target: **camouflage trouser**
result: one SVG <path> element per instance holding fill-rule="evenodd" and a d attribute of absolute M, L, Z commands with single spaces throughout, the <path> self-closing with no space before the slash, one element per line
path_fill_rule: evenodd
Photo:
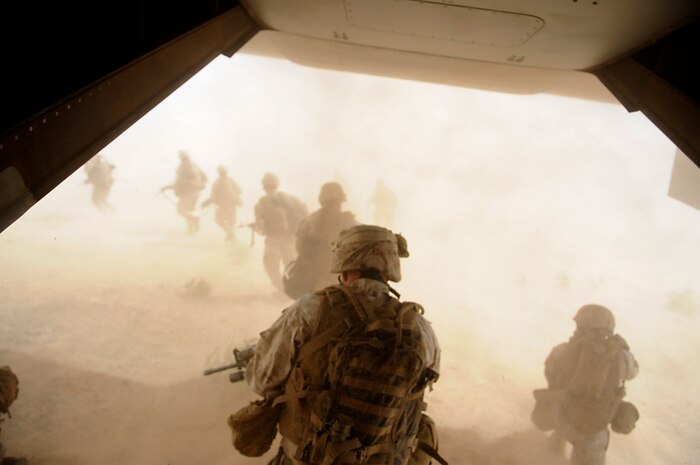
<path fill-rule="evenodd" d="M 555 432 L 553 437 L 557 437 L 562 438 L 572 444 L 573 448 L 571 456 L 571 465 L 605 465 L 606 460 L 605 457 L 609 442 L 609 432 L 607 428 L 593 435 L 585 435 L 579 432 L 572 426 L 564 424 L 559 426 Z"/>
<path fill-rule="evenodd" d="M 216 208 L 215 219 L 216 223 L 225 231 L 227 240 L 233 240 L 235 236 L 236 210 L 236 206 L 221 205 Z"/>
<path fill-rule="evenodd" d="M 274 286 L 278 289 L 283 290 L 282 272 L 280 266 L 286 267 L 295 257 L 293 237 L 288 235 L 267 235 L 265 242 L 265 247 L 263 255 L 263 262 L 265 270 Z"/>
<path fill-rule="evenodd" d="M 196 232 L 199 228 L 199 217 L 194 214 L 193 212 L 196 206 L 199 193 L 198 191 L 196 192 L 179 195 L 177 207 L 178 214 L 186 220 L 189 232 Z"/>

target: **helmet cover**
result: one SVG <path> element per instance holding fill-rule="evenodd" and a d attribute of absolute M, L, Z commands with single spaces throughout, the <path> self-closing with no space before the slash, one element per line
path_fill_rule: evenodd
<path fill-rule="evenodd" d="M 401 281 L 400 258 L 409 257 L 406 240 L 399 234 L 395 234 L 390 230 L 376 225 L 356 225 L 341 232 L 333 245 L 330 271 L 334 273 L 355 270 L 364 270 L 372 268 L 379 270 L 388 280 L 396 282 Z"/>

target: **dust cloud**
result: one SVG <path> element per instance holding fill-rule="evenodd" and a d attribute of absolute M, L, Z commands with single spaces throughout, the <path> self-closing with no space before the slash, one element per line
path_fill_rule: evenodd
<path fill-rule="evenodd" d="M 83 169 L 76 172 L 0 235 L 0 364 L 9 364 L 20 378 L 20 395 L 1 429 L 9 454 L 26 456 L 32 464 L 263 464 L 268 458 L 242 458 L 230 445 L 226 416 L 255 398 L 244 383 L 230 384 L 225 373 L 202 377 L 202 370 L 231 361 L 231 349 L 253 340 L 291 301 L 271 286 L 262 268 L 262 237 L 251 246 L 250 229 L 238 228 L 236 243 L 226 242 L 210 211 L 201 212 L 201 231 L 189 236 L 172 198 L 159 189 L 173 180 L 181 148 L 207 173 L 210 183 L 199 201 L 207 197 L 218 166 L 223 164 L 244 192 L 238 223 L 251 222 L 264 172 L 278 173 L 282 190 L 299 196 L 314 210 L 320 185 L 333 179 L 345 185 L 349 208 L 361 222 L 372 222 L 375 211 L 370 199 L 379 180 L 398 198 L 391 228 L 407 237 L 411 257 L 403 261 L 404 280 L 396 286 L 404 299 L 423 303 L 443 349 L 441 377 L 428 397 L 428 411 L 440 427 L 442 453 L 454 465 L 566 463 L 546 451 L 545 436 L 531 425 L 532 390 L 544 386 L 543 362 L 550 349 L 573 333 L 573 315 L 581 305 L 596 302 L 611 308 L 642 369 L 627 387 L 628 398 L 638 406 L 642 418 L 630 436 L 612 435 L 608 463 L 647 465 L 694 463 L 700 458 L 696 433 L 700 425 L 698 358 L 700 295 L 700 212 L 666 195 L 676 147 L 640 114 L 629 114 L 620 106 L 545 95 L 518 96 L 305 68 L 280 60 L 241 54 L 217 59 L 101 152 L 114 167 L 109 212 L 94 209 Z M 186 284 L 202 279 L 212 291 L 195 293 Z"/>

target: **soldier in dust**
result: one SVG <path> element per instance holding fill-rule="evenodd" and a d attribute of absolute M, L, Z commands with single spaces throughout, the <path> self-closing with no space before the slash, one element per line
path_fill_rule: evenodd
<path fill-rule="evenodd" d="M 206 208 L 212 204 L 216 205 L 215 221 L 225 232 L 227 241 L 235 241 L 235 230 L 237 207 L 242 206 L 241 195 L 241 190 L 237 183 L 227 174 L 227 169 L 223 166 L 219 166 L 217 171 L 219 176 L 213 184 L 209 198 L 202 203 L 201 207 Z"/>
<path fill-rule="evenodd" d="M 637 376 L 639 367 L 626 341 L 619 335 L 614 333 L 615 321 L 612 311 L 600 305 L 591 304 L 582 306 L 575 315 L 576 329 L 569 341 L 558 345 L 552 350 L 545 362 L 545 372 L 548 388 L 535 396 L 539 403 L 548 403 L 552 405 L 549 424 L 544 427 L 535 423 L 543 430 L 553 429 L 550 445 L 556 453 L 563 455 L 566 441 L 572 444 L 571 463 L 575 465 L 604 465 L 610 436 L 608 427 L 619 434 L 629 434 L 634 428 L 640 414 L 633 404 L 622 399 L 626 396 L 625 383 Z M 533 422 L 537 418 L 533 411 Z"/>
<path fill-rule="evenodd" d="M 381 225 L 387 227 L 391 227 L 394 222 L 398 201 L 396 196 L 381 179 L 378 179 L 374 190 L 368 202 L 370 207 L 373 211 L 373 216 L 375 224 Z"/>
<path fill-rule="evenodd" d="M 188 232 L 192 234 L 199 230 L 199 226 L 200 218 L 194 213 L 200 193 L 205 187 L 207 182 L 207 178 L 205 174 L 190 158 L 186 152 L 179 151 L 180 163 L 176 171 L 176 178 L 173 184 L 165 186 L 160 190 L 163 192 L 172 189 L 178 199 L 177 208 L 178 214 L 186 220 Z"/>
<path fill-rule="evenodd" d="M 331 257 L 332 243 L 341 231 L 358 224 L 353 213 L 346 211 L 342 211 L 342 205 L 346 200 L 346 195 L 341 185 L 336 182 L 329 182 L 322 185 L 318 198 L 321 208 L 309 215 L 300 225 L 296 234 L 296 250 L 298 255 L 293 267 L 285 278 L 285 290 L 290 297 L 297 298 L 302 294 L 312 292 L 330 285 L 337 284 L 337 276 L 328 271 Z M 293 276 L 298 273 L 304 276 Z M 288 289 L 291 284 L 293 289 Z"/>
<path fill-rule="evenodd" d="M 4 416 L 9 414 L 9 408 L 18 396 L 19 389 L 18 386 L 18 378 L 9 366 L 0 366 L 0 422 L 4 421 Z M 0 436 L 0 465 L 28 465 L 27 459 L 11 457 L 5 455 L 5 449 Z"/>
<path fill-rule="evenodd" d="M 86 174 L 85 184 L 92 184 L 92 192 L 91 201 L 98 210 L 112 209 L 111 205 L 107 202 L 107 197 L 114 181 L 112 174 L 115 166 L 109 163 L 101 154 L 97 154 L 84 165 L 84 169 Z"/>
<path fill-rule="evenodd" d="M 426 407 L 423 397 L 424 388 L 432 389 L 440 371 L 440 350 L 437 338 L 420 305 L 398 300 L 398 294 L 388 283 L 401 281 L 400 258 L 409 257 L 406 239 L 387 229 L 372 225 L 356 225 L 338 234 L 328 268 L 339 277 L 337 284 L 303 296 L 283 311 L 279 319 L 261 334 L 245 373 L 245 379 L 256 393 L 279 406 L 279 411 L 261 409 L 258 416 L 269 417 L 266 424 L 274 428 L 255 428 L 262 422 L 254 421 L 245 410 L 234 415 L 228 421 L 234 432 L 234 446 L 245 455 L 259 455 L 269 447 L 278 427 L 282 437 L 278 455 L 267 465 L 292 465 L 330 463 L 372 463 L 426 465 L 434 459 L 446 463 L 437 452 L 438 440 L 434 421 L 422 412 Z M 422 361 L 417 365 L 405 366 L 407 358 L 397 359 L 396 354 L 409 352 Z M 254 433 L 249 435 L 235 434 L 246 429 Z M 412 349 L 396 349 L 403 343 Z M 360 339 L 352 339 L 352 334 L 361 334 Z"/>
<path fill-rule="evenodd" d="M 293 196 L 278 190 L 279 186 L 279 178 L 271 173 L 266 173 L 262 179 L 262 187 L 266 194 L 260 198 L 255 207 L 255 232 L 265 236 L 265 245 L 263 257 L 264 268 L 275 288 L 283 290 L 282 270 L 295 258 L 294 241 L 296 231 L 302 219 L 307 216 L 308 212 L 305 205 Z"/>

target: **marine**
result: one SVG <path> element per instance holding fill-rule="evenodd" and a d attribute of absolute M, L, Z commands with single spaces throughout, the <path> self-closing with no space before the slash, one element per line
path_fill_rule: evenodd
<path fill-rule="evenodd" d="M 394 193 L 386 184 L 383 180 L 377 179 L 374 191 L 368 201 L 369 206 L 373 209 L 373 216 L 375 224 L 382 225 L 386 227 L 392 227 L 395 220 L 395 216 L 398 203 L 398 199 Z"/>
<path fill-rule="evenodd" d="M 639 366 L 624 338 L 615 333 L 615 319 L 613 313 L 606 307 L 596 304 L 590 304 L 580 307 L 575 316 L 576 330 L 569 340 L 554 347 L 546 359 L 544 372 L 548 388 L 535 390 L 536 404 L 532 414 L 533 422 L 543 431 L 554 430 L 549 440 L 553 450 L 563 455 L 566 442 L 571 443 L 573 447 L 570 460 L 573 465 L 604 465 L 610 437 L 609 426 L 615 432 L 628 435 L 634 428 L 640 415 L 633 403 L 623 400 L 626 395 L 625 383 L 635 378 L 639 370 Z"/>
<path fill-rule="evenodd" d="M 289 194 L 279 191 L 279 179 L 274 173 L 265 173 L 261 181 L 265 195 L 261 197 L 255 206 L 255 220 L 254 227 L 256 232 L 265 236 L 265 243 L 263 255 L 263 264 L 266 272 L 273 286 L 280 290 L 284 290 L 282 272 L 296 256 L 294 248 L 294 240 L 296 231 L 300 223 L 308 214 L 308 209 L 300 200 Z"/>
<path fill-rule="evenodd" d="M 161 192 L 168 190 L 172 190 L 178 199 L 177 208 L 177 213 L 185 219 L 188 233 L 195 233 L 199 230 L 200 218 L 194 213 L 200 193 L 205 187 L 207 183 L 207 176 L 191 159 L 188 153 L 184 151 L 179 151 L 180 164 L 176 170 L 176 177 L 173 183 L 162 187 Z"/>
<path fill-rule="evenodd" d="M 111 205 L 107 201 L 107 197 L 110 191 L 114 181 L 112 174 L 115 166 L 107 161 L 101 154 L 97 154 L 84 165 L 86 175 L 85 184 L 92 184 L 92 191 L 91 200 L 95 207 L 101 210 L 108 209 L 112 209 Z"/>
<path fill-rule="evenodd" d="M 386 463 L 393 465 L 428 464 L 437 454 L 437 434 L 434 422 L 424 412 L 423 391 L 438 380 L 440 369 L 440 350 L 437 338 L 420 304 L 401 301 L 389 282 L 401 280 L 400 258 L 409 257 L 407 243 L 403 236 L 376 225 L 356 225 L 341 232 L 334 243 L 330 266 L 331 271 L 338 274 L 339 284 L 304 295 L 283 311 L 278 320 L 261 334 L 245 373 L 247 384 L 265 401 L 254 403 L 231 416 L 229 424 L 232 428 L 234 446 L 248 455 L 260 455 L 270 446 L 278 425 L 282 437 L 280 450 L 271 464 L 300 465 Z M 264 421 L 272 417 L 274 424 Z"/>
<path fill-rule="evenodd" d="M 223 166 L 219 166 L 217 170 L 219 177 L 214 181 L 209 198 L 202 202 L 201 207 L 206 208 L 212 204 L 216 205 L 215 222 L 224 230 L 226 241 L 235 241 L 235 231 L 237 208 L 242 206 L 241 194 L 241 190 L 237 183 L 228 175 L 227 169 Z"/>
<path fill-rule="evenodd" d="M 342 211 L 342 205 L 346 200 L 346 195 L 341 185 L 336 182 L 329 182 L 322 185 L 320 189 L 318 200 L 321 207 L 302 221 L 296 232 L 295 244 L 297 257 L 286 271 L 284 279 L 285 293 L 292 298 L 297 298 L 301 295 L 337 283 L 337 276 L 328 271 L 331 255 L 332 243 L 341 231 L 357 224 L 354 214 L 348 211 Z"/>

